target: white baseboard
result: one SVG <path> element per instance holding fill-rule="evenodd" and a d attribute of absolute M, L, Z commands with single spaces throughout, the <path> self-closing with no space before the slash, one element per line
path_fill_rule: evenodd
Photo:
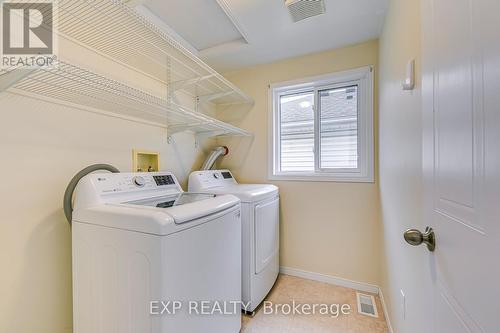
<path fill-rule="evenodd" d="M 298 277 L 311 280 L 340 286 L 371 293 L 379 295 L 383 310 L 387 325 L 390 333 L 394 333 L 390 320 L 389 314 L 387 308 L 383 295 L 381 288 L 379 286 L 367 283 L 349 280 L 350 279 L 341 278 L 323 274 L 311 272 L 293 268 L 285 267 L 281 266 L 280 269 L 280 273 L 287 275 Z"/>
<path fill-rule="evenodd" d="M 378 286 L 366 283 L 354 281 L 347 279 L 331 276 L 323 274 L 305 271 L 298 269 L 286 267 L 280 267 L 280 271 L 282 274 L 294 276 L 316 281 L 332 284 L 357 290 L 371 293 L 375 294 L 379 294 L 380 289 Z"/>
<path fill-rule="evenodd" d="M 394 333 L 391 323 L 390 318 L 388 311 L 383 294 L 382 290 L 383 289 L 379 288 L 379 297 L 382 305 L 385 318 L 386 322 L 388 327 L 389 333 Z"/>

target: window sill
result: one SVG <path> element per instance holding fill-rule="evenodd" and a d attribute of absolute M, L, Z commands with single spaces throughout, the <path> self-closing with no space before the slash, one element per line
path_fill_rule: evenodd
<path fill-rule="evenodd" d="M 283 181 L 291 181 L 314 182 L 329 182 L 352 183 L 374 183 L 374 177 L 370 176 L 362 175 L 354 173 L 332 174 L 272 174 L 268 176 L 268 180 Z"/>

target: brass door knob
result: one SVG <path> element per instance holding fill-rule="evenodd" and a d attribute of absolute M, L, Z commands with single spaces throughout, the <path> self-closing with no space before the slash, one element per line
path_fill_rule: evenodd
<path fill-rule="evenodd" d="M 423 243 L 427 245 L 428 250 L 432 252 L 435 250 L 436 244 L 436 238 L 433 229 L 427 226 L 425 232 L 423 233 L 416 229 L 408 229 L 404 234 L 404 238 L 407 243 L 413 246 L 417 246 Z"/>

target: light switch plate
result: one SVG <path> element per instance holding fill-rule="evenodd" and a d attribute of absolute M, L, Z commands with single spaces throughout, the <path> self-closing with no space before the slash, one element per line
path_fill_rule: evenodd
<path fill-rule="evenodd" d="M 406 74 L 405 78 L 402 83 L 402 86 L 403 90 L 413 90 L 415 87 L 415 60 L 413 59 L 408 62 L 406 69 Z"/>

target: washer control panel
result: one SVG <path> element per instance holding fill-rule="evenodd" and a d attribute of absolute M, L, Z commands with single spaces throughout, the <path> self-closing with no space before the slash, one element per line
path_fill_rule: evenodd
<path fill-rule="evenodd" d="M 158 176 L 153 176 L 153 178 L 157 185 L 160 186 L 173 185 L 177 183 L 172 175 L 156 175 Z"/>
<path fill-rule="evenodd" d="M 203 189 L 207 189 L 220 186 L 231 184 L 237 184 L 237 182 L 232 174 L 229 170 L 209 170 L 207 171 L 197 171 L 192 173 L 189 178 L 189 188 Z"/>
<path fill-rule="evenodd" d="M 134 176 L 132 180 L 135 185 L 139 187 L 144 187 L 146 185 L 146 181 L 144 177 L 140 176 Z"/>
<path fill-rule="evenodd" d="M 162 189 L 172 191 L 183 192 L 176 178 L 172 173 L 164 172 L 156 172 L 154 173 L 117 173 L 95 174 L 88 175 L 93 178 L 92 179 L 94 186 L 100 194 L 132 192 L 152 190 L 158 190 Z"/>

